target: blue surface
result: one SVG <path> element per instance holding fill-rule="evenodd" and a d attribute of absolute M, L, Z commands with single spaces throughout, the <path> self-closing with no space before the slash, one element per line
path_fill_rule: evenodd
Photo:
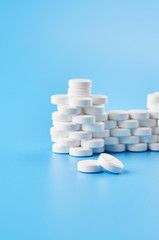
<path fill-rule="evenodd" d="M 0 187 L 1 191 L 0 204 L 0 239 L 6 240 L 51 239 L 118 239 L 151 239 L 155 240 L 159 238 L 158 220 L 159 216 L 159 153 L 151 152 L 114 154 L 125 164 L 125 169 L 121 175 L 115 175 L 107 173 L 95 174 L 84 174 L 76 172 L 76 164 L 79 159 L 65 155 L 52 154 L 49 130 L 51 123 L 51 114 L 56 108 L 50 104 L 50 95 L 67 92 L 67 81 L 71 78 L 89 78 L 93 80 L 93 93 L 109 95 L 109 103 L 107 109 L 119 109 L 146 108 L 146 95 L 154 91 L 159 91 L 159 28 L 158 1 L 39 1 L 0 1 L 0 77 L 1 81 L 0 94 L 1 109 L 0 168 Z M 92 158 L 96 159 L 98 155 Z"/>

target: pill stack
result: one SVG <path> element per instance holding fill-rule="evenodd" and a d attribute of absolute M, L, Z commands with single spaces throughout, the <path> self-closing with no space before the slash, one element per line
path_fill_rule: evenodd
<path fill-rule="evenodd" d="M 58 111 L 52 113 L 53 126 L 50 130 L 51 138 L 54 143 L 52 147 L 53 152 L 60 153 L 68 153 L 74 156 L 90 156 L 94 153 L 111 152 L 122 152 L 126 151 L 139 152 L 150 150 L 159 151 L 159 128 L 158 124 L 159 114 L 159 93 L 154 93 L 155 96 L 148 97 L 148 103 L 147 103 L 149 110 L 132 110 L 126 111 L 120 110 L 116 110 L 105 112 L 105 106 L 108 102 L 108 97 L 101 95 L 92 95 L 91 90 L 92 84 L 91 80 L 83 79 L 73 79 L 69 81 L 68 95 L 53 95 L 51 98 L 51 103 L 56 104 Z"/>

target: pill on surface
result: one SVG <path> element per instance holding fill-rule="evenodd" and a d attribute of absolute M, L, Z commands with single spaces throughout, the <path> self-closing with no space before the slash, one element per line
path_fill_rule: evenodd
<path fill-rule="evenodd" d="M 148 144 L 148 149 L 152 151 L 159 151 L 159 143 L 152 143 Z"/>
<path fill-rule="evenodd" d="M 56 153 L 61 153 L 62 154 L 69 153 L 69 147 L 67 146 L 63 146 L 56 143 L 55 142 L 52 146 L 52 151 Z"/>
<path fill-rule="evenodd" d="M 104 140 L 99 138 L 93 138 L 89 140 L 82 140 L 81 142 L 81 146 L 87 148 L 92 148 L 103 147 L 104 145 Z"/>
<path fill-rule="evenodd" d="M 98 164 L 100 163 L 97 162 L 97 160 L 81 160 L 83 161 L 79 161 L 77 164 L 77 170 L 81 172 L 89 173 L 93 173 L 102 172 L 103 170 L 102 166 Z"/>
<path fill-rule="evenodd" d="M 117 123 L 118 127 L 123 128 L 135 128 L 139 127 L 139 123 L 138 120 L 134 120 L 128 119 L 130 120 L 118 121 Z"/>
<path fill-rule="evenodd" d="M 92 86 L 92 81 L 88 79 L 70 79 L 69 82 L 69 87 L 72 88 L 91 88 Z"/>
<path fill-rule="evenodd" d="M 93 154 L 93 150 L 89 148 L 77 147 L 71 147 L 69 151 L 69 153 L 71 156 L 84 157 L 91 156 Z"/>
<path fill-rule="evenodd" d="M 69 96 L 65 94 L 61 95 L 63 94 L 58 94 L 60 95 L 52 95 L 51 98 L 51 103 L 54 104 L 59 105 L 64 104 L 68 104 L 69 102 Z"/>
<path fill-rule="evenodd" d="M 148 111 L 144 110 L 141 110 L 137 109 L 135 110 L 131 110 L 127 111 L 129 112 L 130 119 L 145 119 L 149 118 L 150 115 Z"/>
<path fill-rule="evenodd" d="M 139 144 L 135 144 L 131 145 L 132 144 L 128 145 L 127 146 L 127 151 L 138 152 L 148 151 L 147 150 L 147 144 L 145 143 L 137 143 Z"/>
<path fill-rule="evenodd" d="M 77 116 L 73 116 L 72 119 L 73 123 L 83 124 L 87 123 L 88 124 L 94 124 L 96 119 L 94 115 L 81 115 Z"/>
<path fill-rule="evenodd" d="M 102 104 L 103 105 L 108 103 L 108 97 L 103 95 L 92 95 L 93 103 L 95 105 L 101 105 Z"/>
<path fill-rule="evenodd" d="M 105 151 L 108 152 L 112 152 L 117 153 L 118 152 L 122 152 L 126 151 L 126 148 L 124 144 L 115 144 L 113 145 L 105 145 Z"/>
<path fill-rule="evenodd" d="M 117 121 L 122 120 L 127 120 L 129 117 L 129 115 L 127 111 L 119 110 L 113 110 L 108 112 L 108 117 L 110 120 L 114 120 L 116 121 L 119 120 Z"/>
<path fill-rule="evenodd" d="M 97 161 L 98 161 L 99 166 L 100 165 L 106 170 L 113 173 L 121 173 L 122 170 L 124 166 L 122 162 L 118 159 L 111 155 L 107 154 L 103 153 L 105 154 L 100 154 L 100 155 Z"/>

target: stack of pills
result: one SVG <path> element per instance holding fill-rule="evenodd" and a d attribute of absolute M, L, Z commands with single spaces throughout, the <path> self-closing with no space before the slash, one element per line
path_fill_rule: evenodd
<path fill-rule="evenodd" d="M 150 150 L 159 151 L 159 129 L 158 125 L 159 113 L 157 107 L 159 103 L 159 93 L 154 93 L 155 97 L 148 97 L 148 106 L 150 110 L 132 110 L 128 111 L 116 110 L 105 112 L 105 106 L 108 102 L 108 97 L 101 95 L 92 95 L 91 90 L 92 84 L 91 80 L 83 79 L 73 79 L 69 81 L 68 95 L 53 95 L 51 98 L 51 103 L 56 104 L 58 111 L 52 113 L 53 126 L 50 130 L 51 138 L 54 143 L 52 147 L 53 152 L 60 153 L 68 153 L 73 156 L 90 156 L 94 153 L 111 152 L 120 152 L 129 151 L 140 152 Z M 154 112 L 153 105 L 156 110 Z"/>

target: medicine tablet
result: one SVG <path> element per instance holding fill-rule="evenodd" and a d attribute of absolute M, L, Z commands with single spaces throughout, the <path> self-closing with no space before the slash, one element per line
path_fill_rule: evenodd
<path fill-rule="evenodd" d="M 59 109 L 57 110 L 63 114 L 74 115 L 82 113 L 81 112 L 81 108 L 79 107 L 71 107 L 68 105 L 58 105 L 57 109 Z"/>
<path fill-rule="evenodd" d="M 107 137 L 105 138 L 104 139 L 104 143 L 105 145 L 109 145 L 118 144 L 119 143 L 119 139 L 116 137 Z"/>
<path fill-rule="evenodd" d="M 127 149 L 126 148 L 124 144 L 116 144 L 114 145 L 105 145 L 105 151 L 108 152 L 114 152 L 115 153 L 119 152 L 123 152 Z"/>
<path fill-rule="evenodd" d="M 52 120 L 55 121 L 62 121 L 63 123 L 63 121 L 67 122 L 71 122 L 72 120 L 72 115 L 64 114 L 63 114 L 60 112 L 53 112 L 52 115 Z"/>
<path fill-rule="evenodd" d="M 51 135 L 56 138 L 61 137 L 66 137 L 70 134 L 69 133 L 68 131 L 60 130 L 54 127 L 51 127 L 50 130 L 50 135 Z"/>
<path fill-rule="evenodd" d="M 95 119 L 96 119 L 94 115 L 81 115 L 77 116 L 74 116 L 72 119 L 73 123 L 84 124 L 94 124 L 95 123 Z"/>
<path fill-rule="evenodd" d="M 119 142 L 122 144 L 135 144 L 139 143 L 139 139 L 140 140 L 138 136 L 129 136 L 125 137 L 121 137 L 119 138 Z"/>
<path fill-rule="evenodd" d="M 159 143 L 151 143 L 148 145 L 148 149 L 152 151 L 159 151 Z"/>
<path fill-rule="evenodd" d="M 109 121 L 105 121 L 104 124 L 105 128 L 110 129 L 115 128 L 117 126 L 117 122 L 116 121 L 108 120 Z"/>
<path fill-rule="evenodd" d="M 115 129 L 110 129 L 110 135 L 115 137 L 130 136 L 130 129 L 120 128 L 113 128 Z"/>
<path fill-rule="evenodd" d="M 103 104 L 101 105 L 106 104 L 108 103 L 108 97 L 103 95 L 92 95 L 93 103 L 95 105 L 100 105 Z"/>
<path fill-rule="evenodd" d="M 159 134 L 159 127 L 154 127 L 150 128 L 152 129 L 152 134 L 155 134 L 153 135 L 158 134 Z"/>
<path fill-rule="evenodd" d="M 71 147 L 69 151 L 69 153 L 71 156 L 82 157 L 92 156 L 93 154 L 93 150 L 89 148 L 77 147 Z"/>
<path fill-rule="evenodd" d="M 156 93 L 148 94 L 147 99 L 148 102 L 159 102 L 159 92 L 154 92 Z"/>
<path fill-rule="evenodd" d="M 152 129 L 147 127 L 139 127 L 141 128 L 132 129 L 131 131 L 132 135 L 140 136 L 151 135 L 152 133 Z"/>
<path fill-rule="evenodd" d="M 114 111 L 109 111 L 108 114 L 108 118 L 111 120 L 116 120 L 114 121 L 119 120 L 117 121 L 122 120 L 127 120 L 129 117 L 129 115 L 127 111 L 119 110 L 112 110 Z"/>
<path fill-rule="evenodd" d="M 63 154 L 61 153 L 66 154 L 64 153 L 69 153 L 69 147 L 67 146 L 62 146 L 56 143 L 52 145 L 52 151 L 56 153 L 60 153 Z"/>
<path fill-rule="evenodd" d="M 91 132 L 103 131 L 104 129 L 104 123 L 102 122 L 97 122 L 93 124 L 82 124 L 81 129 L 85 131 L 93 131 Z"/>
<path fill-rule="evenodd" d="M 59 105 L 64 104 L 68 104 L 69 102 L 69 96 L 65 94 L 66 95 L 62 95 L 58 94 L 60 95 L 52 95 L 51 98 L 51 103 L 54 104 Z"/>
<path fill-rule="evenodd" d="M 110 130 L 106 129 L 102 131 L 92 132 L 92 136 L 95 138 L 104 138 L 109 136 L 109 131 Z"/>
<path fill-rule="evenodd" d="M 100 165 L 105 169 L 110 172 L 115 173 L 121 173 L 122 170 L 124 166 L 121 161 L 113 156 L 103 153 L 105 154 L 100 154 L 100 155 L 97 161 L 98 161 L 99 165 Z"/>
<path fill-rule="evenodd" d="M 81 142 L 81 146 L 85 148 L 92 148 L 103 147 L 104 145 L 104 140 L 99 138 L 93 138 L 89 140 L 82 140 Z"/>
<path fill-rule="evenodd" d="M 91 96 L 91 89 L 77 88 L 68 88 L 68 94 L 69 96 L 82 97 L 87 97 Z"/>
<path fill-rule="evenodd" d="M 69 82 L 69 87 L 72 88 L 91 88 L 92 86 L 92 81 L 88 79 L 70 79 Z"/>
<path fill-rule="evenodd" d="M 141 136 L 140 138 L 140 142 L 143 143 L 153 143 L 157 142 L 158 138 L 157 140 L 157 135 L 151 135 L 147 136 Z"/>
<path fill-rule="evenodd" d="M 139 127 L 139 123 L 138 120 L 132 120 L 128 119 L 130 120 L 118 121 L 117 124 L 120 128 L 135 128 Z"/>
<path fill-rule="evenodd" d="M 127 151 L 138 152 L 148 151 L 147 150 L 147 144 L 145 143 L 137 143 L 139 144 L 135 144 L 131 145 L 132 144 L 128 145 L 127 146 Z"/>
<path fill-rule="evenodd" d="M 154 119 L 142 119 L 144 120 L 139 120 L 139 126 L 142 127 L 152 127 L 156 126 L 156 120 Z"/>
<path fill-rule="evenodd" d="M 103 114 L 105 110 L 104 107 L 104 105 L 94 105 L 90 107 L 85 107 L 83 108 L 83 112 L 86 114 L 96 114 L 94 115 L 99 114 Z"/>
<path fill-rule="evenodd" d="M 54 120 L 54 126 L 55 126 L 57 130 L 66 131 L 73 131 L 80 130 L 80 124 L 78 124 L 70 122 L 55 122 Z"/>
<path fill-rule="evenodd" d="M 88 107 L 92 106 L 92 99 L 88 97 L 70 97 L 69 104 L 70 106 L 81 107 Z"/>
<path fill-rule="evenodd" d="M 79 161 L 77 164 L 77 170 L 81 172 L 92 173 L 102 172 L 103 170 L 103 168 L 98 164 L 97 160 L 81 160 L 83 161 Z"/>
<path fill-rule="evenodd" d="M 150 115 L 150 118 L 155 119 L 159 119 L 159 110 L 158 112 L 154 111 L 149 111 L 151 110 L 148 111 Z"/>
<path fill-rule="evenodd" d="M 98 153 L 102 153 L 105 152 L 105 146 L 102 147 L 92 148 L 94 154 Z"/>
<path fill-rule="evenodd" d="M 69 137 L 73 139 L 83 140 L 87 140 L 92 138 L 92 133 L 91 132 L 81 131 L 74 131 L 69 133 Z"/>
<path fill-rule="evenodd" d="M 149 118 L 149 114 L 150 115 L 148 111 L 144 110 L 129 110 L 128 113 L 129 111 L 129 115 L 131 119 L 145 119 Z"/>
<path fill-rule="evenodd" d="M 108 118 L 108 113 L 101 113 L 103 114 L 98 114 L 94 115 L 96 116 L 96 121 L 98 122 L 102 122 L 107 120 Z"/>
<path fill-rule="evenodd" d="M 59 138 L 58 138 L 57 142 L 59 145 L 72 147 L 76 147 L 80 146 L 81 141 L 77 139 L 73 139 L 66 137 L 61 137 Z"/>

